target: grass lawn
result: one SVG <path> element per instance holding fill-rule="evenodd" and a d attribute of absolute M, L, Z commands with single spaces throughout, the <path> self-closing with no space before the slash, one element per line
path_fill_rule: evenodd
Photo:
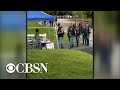
<path fill-rule="evenodd" d="M 44 25 L 37 24 L 39 23 L 37 22 L 27 22 L 27 26 L 30 27 L 44 27 Z"/>
<path fill-rule="evenodd" d="M 33 73 L 32 74 L 28 74 L 28 79 L 92 79 L 93 75 L 93 59 L 92 55 L 91 55 L 87 53 L 75 50 L 63 49 L 62 50 L 58 49 L 53 49 L 55 50 L 27 50 L 28 54 L 27 52 L 28 61 L 26 62 L 33 63 L 48 63 L 48 73 L 37 74 Z M 39 28 L 40 32 L 40 34 L 46 33 L 48 39 L 50 36 L 50 40 L 56 44 L 57 44 L 56 35 L 55 37 L 56 31 L 55 33 L 55 28 Z M 33 34 L 35 33 L 35 29 L 31 28 L 30 28 L 27 30 L 27 34 Z M 66 43 L 69 43 L 67 35 L 67 33 L 65 33 L 63 41 L 64 45 Z M 37 23 L 33 22 L 31 23 L 29 23 L 29 27 L 32 27 L 33 24 L 35 26 L 33 27 L 37 27 L 40 25 L 36 22 Z M 49 35 L 49 31 L 50 29 L 50 33 Z M 75 39 L 74 37 L 74 41 L 75 43 Z"/>
<path fill-rule="evenodd" d="M 74 50 L 62 49 L 63 50 L 57 49 L 53 49 L 55 50 L 28 50 L 28 61 L 26 62 L 33 63 L 48 63 L 48 73 L 42 73 L 36 74 L 34 73 L 28 74 L 28 79 L 92 79 L 93 75 L 93 60 L 92 62 L 93 58 L 92 55 L 79 51 Z"/>

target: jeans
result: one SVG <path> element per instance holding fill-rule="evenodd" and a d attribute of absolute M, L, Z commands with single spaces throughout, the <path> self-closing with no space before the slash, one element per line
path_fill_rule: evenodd
<path fill-rule="evenodd" d="M 70 43 L 70 36 L 68 36 L 68 39 Z"/>
<path fill-rule="evenodd" d="M 68 39 L 70 43 L 70 38 L 72 37 L 68 36 Z M 74 47 L 74 44 L 71 46 Z"/>
<path fill-rule="evenodd" d="M 86 44 L 87 45 L 89 45 L 89 34 L 87 34 L 85 38 Z"/>
<path fill-rule="evenodd" d="M 84 35 L 82 35 L 83 39 L 82 37 L 83 41 L 83 44 L 86 43 L 86 36 Z"/>
<path fill-rule="evenodd" d="M 73 34 L 70 38 L 70 48 L 74 47 L 73 41 L 74 37 L 74 36 Z"/>
<path fill-rule="evenodd" d="M 76 39 L 77 47 L 79 42 L 80 36 L 81 35 L 78 35 L 77 34 Z"/>
<path fill-rule="evenodd" d="M 58 37 L 58 41 L 59 47 L 60 49 L 64 48 L 62 43 L 63 37 Z"/>

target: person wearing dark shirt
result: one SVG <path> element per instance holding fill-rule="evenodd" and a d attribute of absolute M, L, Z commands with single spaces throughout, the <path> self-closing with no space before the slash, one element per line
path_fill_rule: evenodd
<path fill-rule="evenodd" d="M 72 33 L 72 26 L 71 24 L 68 28 L 67 34 L 69 42 L 70 42 L 70 40 L 71 36 L 72 36 L 71 31 Z M 71 46 L 71 43 L 70 44 L 70 47 L 74 47 L 73 46 L 75 45 L 72 44 L 72 46 Z"/>
<path fill-rule="evenodd" d="M 85 33 L 86 37 L 85 35 L 86 42 L 86 45 L 89 46 L 89 37 L 91 32 L 90 31 L 89 25 L 87 21 L 85 25 L 86 27 L 86 33 L 85 31 L 86 35 Z"/>
<path fill-rule="evenodd" d="M 61 27 L 60 23 L 58 23 L 58 31 L 57 32 L 58 36 L 58 40 L 59 48 L 62 49 L 64 48 L 62 42 L 64 34 L 64 30 L 62 26 Z"/>
<path fill-rule="evenodd" d="M 52 27 L 52 21 L 49 21 L 49 26 Z"/>
<path fill-rule="evenodd" d="M 55 19 L 55 25 L 57 25 L 57 16 Z"/>
<path fill-rule="evenodd" d="M 85 24 L 86 23 L 82 22 L 82 34 L 83 44 L 84 46 L 85 40 Z"/>
<path fill-rule="evenodd" d="M 78 47 L 80 37 L 81 33 L 81 24 L 79 24 L 76 28 L 76 45 L 77 43 L 76 47 Z"/>
<path fill-rule="evenodd" d="M 71 34 L 70 39 L 70 49 L 74 47 L 73 40 L 75 35 L 76 27 L 73 23 L 72 29 L 71 27 L 70 36 Z"/>
<path fill-rule="evenodd" d="M 69 26 L 67 32 L 67 34 L 69 42 L 70 42 L 71 32 L 72 26 Z"/>

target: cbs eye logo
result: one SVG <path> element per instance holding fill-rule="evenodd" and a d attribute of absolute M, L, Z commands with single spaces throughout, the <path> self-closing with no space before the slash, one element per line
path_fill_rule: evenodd
<path fill-rule="evenodd" d="M 15 65 L 13 63 L 9 63 L 8 65 L 7 63 L 6 70 L 8 73 L 13 73 L 15 70 Z"/>

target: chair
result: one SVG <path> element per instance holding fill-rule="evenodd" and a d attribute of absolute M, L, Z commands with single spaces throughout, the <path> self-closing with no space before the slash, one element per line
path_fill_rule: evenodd
<path fill-rule="evenodd" d="M 27 41 L 27 48 L 30 49 L 34 49 L 34 43 L 32 39 L 30 38 L 28 38 Z"/>

